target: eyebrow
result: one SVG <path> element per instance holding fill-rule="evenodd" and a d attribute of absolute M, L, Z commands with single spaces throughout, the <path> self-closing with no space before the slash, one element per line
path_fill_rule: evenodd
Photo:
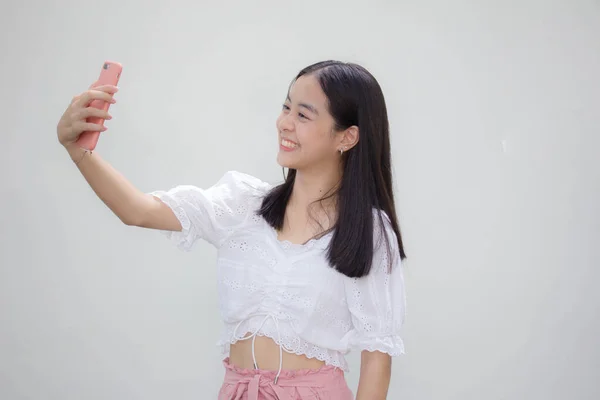
<path fill-rule="evenodd" d="M 313 106 L 309 104 L 305 103 L 299 103 L 298 106 L 301 107 L 308 109 L 308 110 L 317 115 L 319 115 L 319 114 L 316 108 Z M 287 100 L 291 102 L 289 95 L 287 96 Z"/>

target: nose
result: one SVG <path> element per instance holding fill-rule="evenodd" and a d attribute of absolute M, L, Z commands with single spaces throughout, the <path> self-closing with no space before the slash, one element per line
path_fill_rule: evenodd
<path fill-rule="evenodd" d="M 281 114 L 277 122 L 277 126 L 279 131 L 281 132 L 286 131 L 284 132 L 289 132 L 293 131 L 294 127 L 294 125 L 290 115 L 288 114 Z"/>

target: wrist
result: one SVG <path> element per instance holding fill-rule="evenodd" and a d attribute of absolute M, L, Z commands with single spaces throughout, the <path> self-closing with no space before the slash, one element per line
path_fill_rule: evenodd
<path fill-rule="evenodd" d="M 77 159 L 82 153 L 86 151 L 86 150 L 77 145 L 75 142 L 71 142 L 73 143 L 63 144 L 63 146 L 72 159 Z"/>
<path fill-rule="evenodd" d="M 64 146 L 73 162 L 77 165 L 86 157 L 86 153 L 91 153 L 91 151 L 81 147 L 74 142 Z"/>

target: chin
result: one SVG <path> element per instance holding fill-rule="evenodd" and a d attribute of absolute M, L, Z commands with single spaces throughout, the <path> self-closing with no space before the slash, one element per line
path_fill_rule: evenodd
<path fill-rule="evenodd" d="M 298 169 L 298 162 L 292 159 L 289 154 L 287 154 L 284 152 L 280 151 L 277 155 L 277 162 L 281 167 L 289 169 Z"/>
<path fill-rule="evenodd" d="M 289 160 L 286 160 L 287 157 L 281 155 L 281 153 L 280 152 L 277 156 L 277 162 L 281 167 L 286 168 L 293 168 L 293 167 L 289 165 L 294 164 L 289 162 Z"/>

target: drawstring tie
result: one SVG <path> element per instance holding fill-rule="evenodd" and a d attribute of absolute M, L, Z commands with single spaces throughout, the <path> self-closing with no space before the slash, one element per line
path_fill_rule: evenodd
<path fill-rule="evenodd" d="M 261 323 L 256 330 L 252 333 L 246 336 L 239 338 L 237 338 L 237 331 L 240 325 L 248 319 L 239 322 L 236 326 L 234 330 L 233 335 L 237 340 L 245 340 L 252 339 L 252 354 L 254 369 L 258 369 L 258 367 L 255 355 L 255 340 L 258 333 L 263 326 L 267 320 L 272 319 L 274 323 L 277 330 L 278 337 L 279 351 L 279 368 L 277 373 L 274 379 L 274 384 L 277 385 L 280 375 L 282 371 L 283 357 L 283 345 L 281 339 L 281 333 L 279 327 L 279 321 L 275 315 L 269 313 L 267 314 L 255 314 L 254 316 L 264 315 L 264 318 Z"/>

